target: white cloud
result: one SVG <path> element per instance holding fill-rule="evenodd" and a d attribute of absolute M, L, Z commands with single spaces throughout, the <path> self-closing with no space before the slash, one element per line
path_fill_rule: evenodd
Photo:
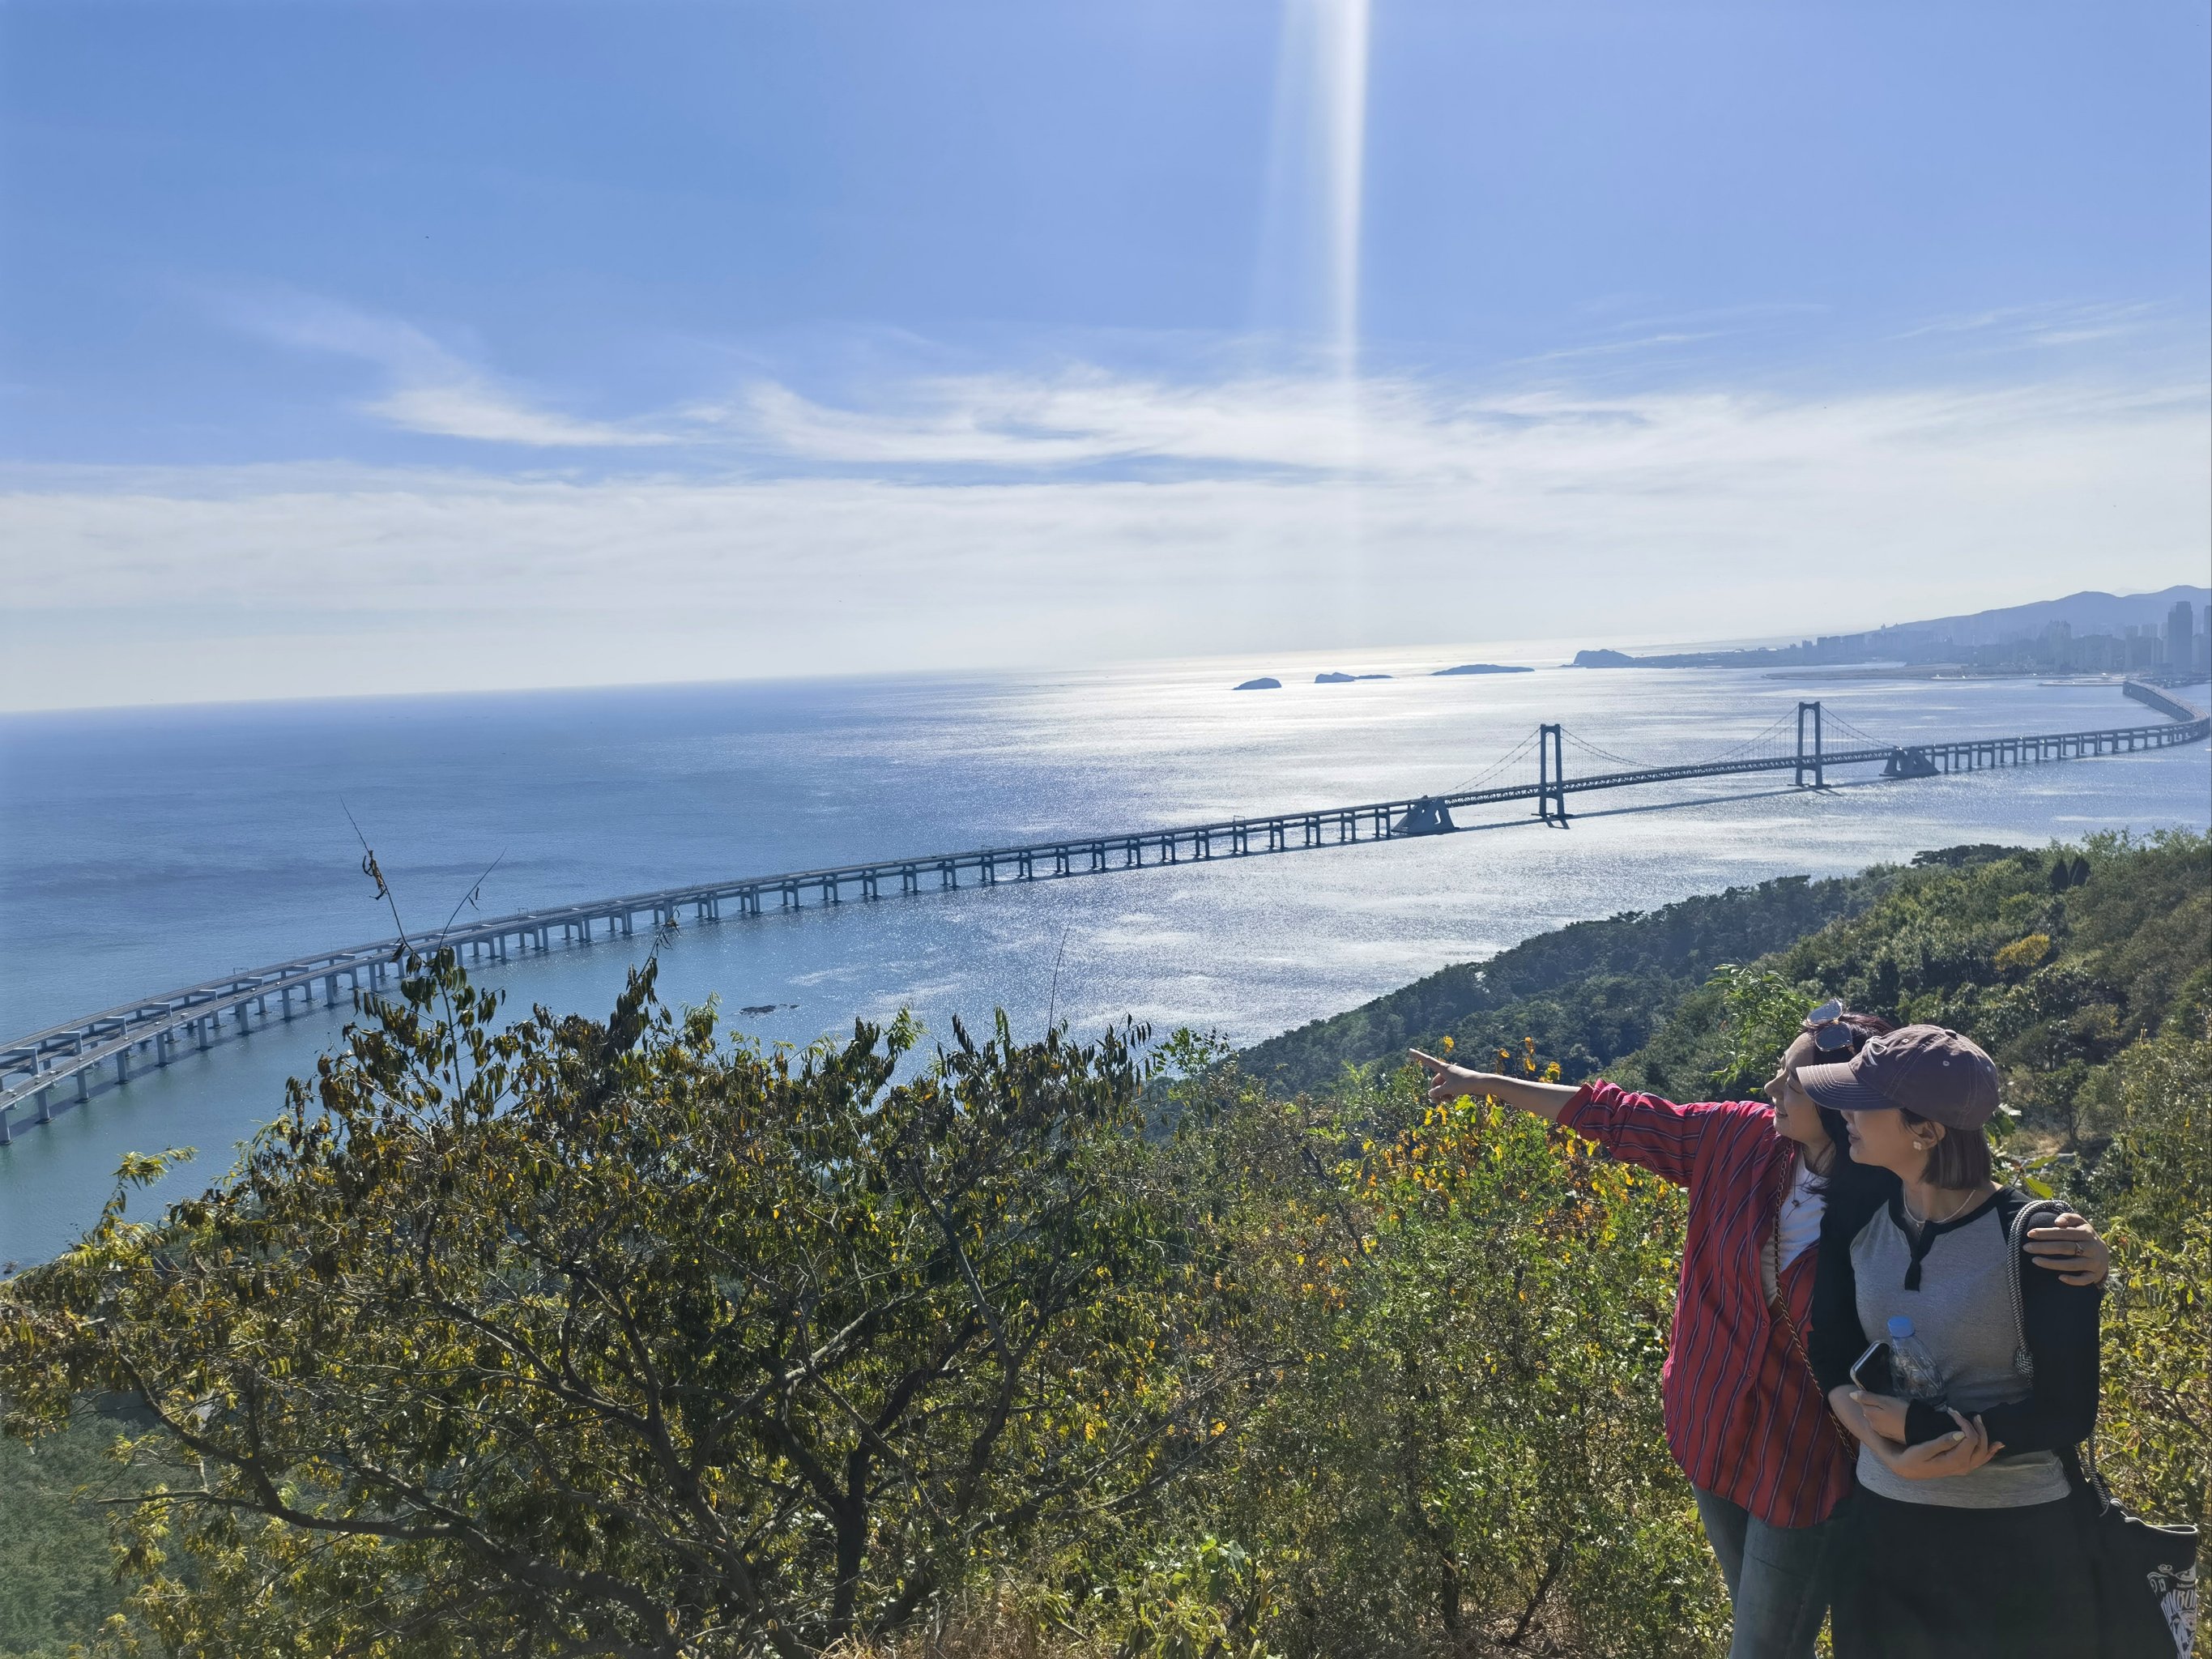
<path fill-rule="evenodd" d="M 298 349 L 337 355 L 370 363 L 384 372 L 389 389 L 362 405 L 364 411 L 405 430 L 433 435 L 537 447 L 615 448 L 655 446 L 674 441 L 668 434 L 627 426 L 580 419 L 538 407 L 520 392 L 471 365 L 414 325 L 325 300 L 289 295 L 247 303 L 233 301 L 222 307 L 233 322 L 251 332 Z"/>
<path fill-rule="evenodd" d="M 2207 535 L 2208 411 L 2202 384 L 2119 390 L 2055 384 L 1793 399 L 1717 392 L 1603 397 L 1559 386 L 1484 396 L 1407 379 L 1363 385 L 1352 421 L 1335 385 L 1273 379 L 1183 386 L 1090 372 L 935 380 L 871 410 L 836 410 L 769 388 L 723 419 L 748 474 L 508 479 L 459 471 L 276 467 L 161 472 L 84 468 L 19 476 L 0 498 L 0 565 L 18 617 L 0 696 L 8 706 L 383 689 L 847 672 L 1425 640 L 1713 638 L 1852 628 L 2069 592 L 2198 579 Z"/>
<path fill-rule="evenodd" d="M 574 419 L 532 407 L 509 393 L 475 378 L 461 376 L 402 386 L 365 405 L 367 410 L 403 428 L 423 434 L 542 447 L 619 447 L 660 445 L 674 441 L 665 435 Z"/>
<path fill-rule="evenodd" d="M 1777 467 L 1828 474 L 1859 465 L 1921 465 L 1936 454 L 2062 431 L 2087 434 L 2176 420 L 2203 426 L 2201 385 L 2106 390 L 2063 385 L 1862 394 L 1824 400 L 1704 391 L 1602 396 L 1555 385 L 1479 396 L 1411 379 L 1375 378 L 1349 387 L 1324 379 L 1261 378 L 1193 386 L 1080 371 L 1046 379 L 988 376 L 931 380 L 904 389 L 889 407 L 855 411 L 815 404 L 778 385 L 757 386 L 730 424 L 768 453 L 855 468 L 988 467 L 1045 473 L 1136 461 L 1169 463 L 1190 472 L 1326 475 L 1373 483 L 1632 492 L 1649 488 L 1737 491 Z"/>

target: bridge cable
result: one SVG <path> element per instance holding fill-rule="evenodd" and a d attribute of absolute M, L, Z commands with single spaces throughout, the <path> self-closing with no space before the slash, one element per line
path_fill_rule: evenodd
<path fill-rule="evenodd" d="M 1796 754 L 1795 739 L 1790 728 L 1796 717 L 1793 710 L 1737 744 L 1696 763 L 1711 765 L 1722 763 L 1755 753 L 1775 757 Z"/>
<path fill-rule="evenodd" d="M 1883 748 L 1893 748 L 1899 746 L 1890 739 L 1870 733 L 1833 714 L 1825 714 L 1826 724 L 1846 735 L 1856 738 L 1868 744 Z"/>
<path fill-rule="evenodd" d="M 1622 756 L 1598 746 L 1582 738 L 1572 731 L 1562 726 L 1561 731 L 1564 738 L 1585 752 L 1632 770 L 1650 769 L 1650 763 Z"/>
<path fill-rule="evenodd" d="M 1477 787 L 1525 756 L 1536 742 L 1539 733 L 1532 732 L 1512 750 L 1491 766 L 1441 793 L 1449 795 L 1456 795 L 1473 792 Z"/>

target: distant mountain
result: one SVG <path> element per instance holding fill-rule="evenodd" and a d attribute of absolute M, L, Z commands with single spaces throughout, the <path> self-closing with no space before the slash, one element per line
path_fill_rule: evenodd
<path fill-rule="evenodd" d="M 2163 627 L 2174 604 L 2185 600 L 2200 611 L 2212 603 L 2212 587 L 2175 586 L 2155 592 L 2118 595 L 2092 589 L 2055 599 L 1897 625 L 1874 631 L 1870 639 L 1894 632 L 1931 633 L 1947 636 L 1965 646 L 1987 645 L 2039 635 L 2053 622 L 2065 622 L 2075 634 L 2121 634 L 2126 627 Z"/>
<path fill-rule="evenodd" d="M 2202 669 L 2212 588 L 2178 585 L 2159 592 L 2121 596 L 2088 590 L 2060 599 L 1882 627 L 1863 633 L 1820 636 L 1791 646 L 1638 655 L 1602 648 L 1581 650 L 1571 665 L 1578 667 L 1773 667 L 1885 661 L 1923 664 L 1956 663 L 1997 672 L 2068 670 L 2104 672 Z M 2185 601 L 2191 610 L 2181 659 L 2169 659 L 2166 627 L 2175 605 Z"/>

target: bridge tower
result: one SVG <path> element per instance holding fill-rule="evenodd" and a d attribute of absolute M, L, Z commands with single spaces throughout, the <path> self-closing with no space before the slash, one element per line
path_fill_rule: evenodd
<path fill-rule="evenodd" d="M 1821 703 L 1818 701 L 1800 701 L 1797 710 L 1796 786 L 1804 787 L 1809 772 L 1814 787 L 1825 787 Z M 1808 714 L 1811 746 L 1808 749 Z"/>
<path fill-rule="evenodd" d="M 1538 814 L 1543 822 L 1565 827 L 1569 818 L 1565 800 L 1563 740 L 1563 725 L 1554 723 L 1540 725 L 1539 741 L 1540 777 Z"/>

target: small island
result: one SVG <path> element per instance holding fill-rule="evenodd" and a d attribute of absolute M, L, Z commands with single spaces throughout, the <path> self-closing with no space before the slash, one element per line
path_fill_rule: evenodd
<path fill-rule="evenodd" d="M 1352 674 L 1331 670 L 1315 676 L 1315 683 L 1318 684 L 1348 684 L 1358 681 L 1390 679 L 1392 676 L 1387 673 Z"/>
<path fill-rule="evenodd" d="M 1534 669 L 1528 666 L 1477 663 L 1461 665 L 1432 672 L 1432 677 L 1533 672 Z"/>
<path fill-rule="evenodd" d="M 1260 677 L 1242 683 L 1232 689 L 1239 690 L 1281 689 L 1281 680 L 1272 677 Z"/>

